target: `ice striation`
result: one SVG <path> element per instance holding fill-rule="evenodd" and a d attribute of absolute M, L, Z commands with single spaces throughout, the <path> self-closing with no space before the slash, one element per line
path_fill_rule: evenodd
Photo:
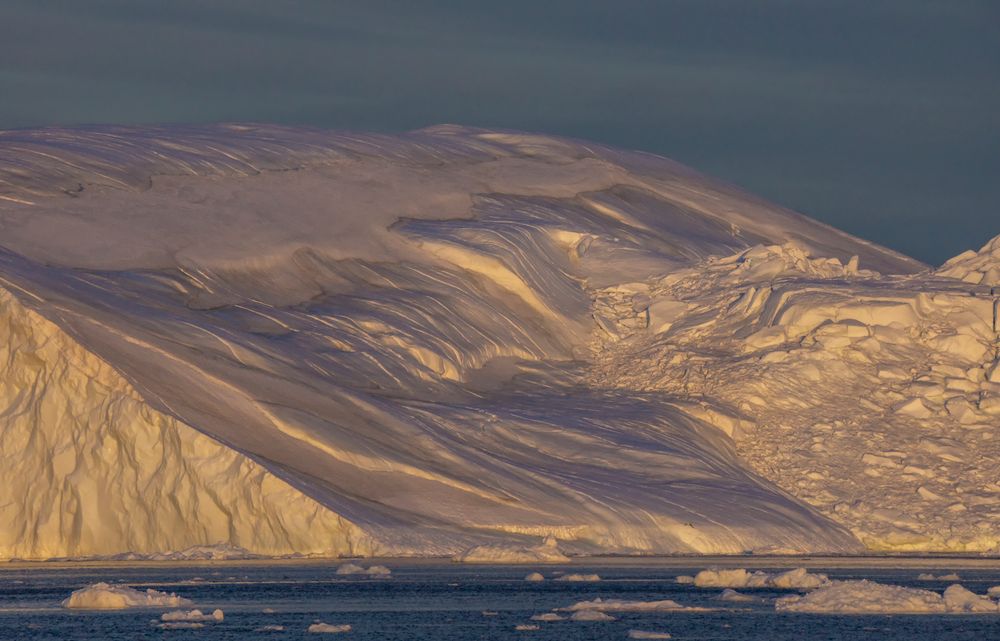
<path fill-rule="evenodd" d="M 953 260 L 940 271 L 750 196 L 662 158 L 552 137 L 449 126 L 387 136 L 251 125 L 201 127 L 38 129 L 0 132 L 0 352 L 7 366 L 0 380 L 0 557 L 131 556 L 141 558 L 231 547 L 249 555 L 447 555 L 478 562 L 543 562 L 581 553 L 851 552 L 863 549 L 988 550 L 998 547 L 994 428 L 1000 415 L 994 248 Z"/>

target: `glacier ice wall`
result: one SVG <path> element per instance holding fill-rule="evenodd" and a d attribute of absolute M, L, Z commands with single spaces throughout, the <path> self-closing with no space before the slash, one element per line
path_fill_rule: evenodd
<path fill-rule="evenodd" d="M 271 555 L 302 553 L 326 554 L 371 553 L 365 535 L 355 526 L 296 490 L 254 461 L 149 406 L 113 368 L 77 344 L 53 324 L 20 304 L 15 297 L 0 289 L 0 358 L 5 366 L 0 382 L 0 480 L 4 496 L 0 511 L 0 556 L 7 558 L 37 558 L 108 555 L 129 551 L 182 550 L 198 543 L 226 542 Z"/>

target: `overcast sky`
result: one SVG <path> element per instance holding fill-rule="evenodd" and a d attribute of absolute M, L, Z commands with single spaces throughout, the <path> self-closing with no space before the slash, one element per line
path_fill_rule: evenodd
<path fill-rule="evenodd" d="M 851 232 L 935 264 L 1000 232 L 1000 0 L 850 0 L 821 2 L 804 0 L 400 0 L 0 0 L 0 129 L 57 124 L 264 121 L 374 130 L 404 130 L 445 122 L 563 134 L 663 154 Z"/>

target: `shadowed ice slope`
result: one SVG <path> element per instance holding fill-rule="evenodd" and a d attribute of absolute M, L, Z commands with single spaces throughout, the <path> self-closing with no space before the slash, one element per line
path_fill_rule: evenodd
<path fill-rule="evenodd" d="M 857 401 L 828 408 L 831 391 L 854 383 L 849 359 L 830 357 L 801 403 L 774 417 L 802 372 L 777 370 L 777 352 L 794 364 L 832 313 L 861 293 L 879 310 L 929 283 L 964 306 L 968 288 L 946 275 L 884 277 L 866 269 L 907 275 L 923 268 L 915 261 L 748 196 L 664 159 L 555 138 L 444 127 L 391 137 L 257 126 L 150 129 L 102 128 L 0 132 L 0 281 L 4 327 L 31 340 L 9 343 L 0 414 L 5 473 L 36 479 L 32 493 L 4 483 L 3 555 L 45 556 L 160 552 L 222 542 L 265 554 L 452 554 L 482 542 L 530 544 L 552 533 L 565 551 L 630 553 L 852 550 L 888 539 L 860 509 L 841 510 L 804 489 L 784 470 L 800 470 L 806 457 L 777 436 L 783 428 L 812 429 L 815 410 L 857 412 Z M 784 281 L 791 290 L 805 289 L 801 326 L 788 330 Z M 903 369 L 928 355 L 914 347 L 893 354 Z M 858 313 L 850 317 L 870 331 L 884 316 Z M 751 411 L 748 388 L 760 389 L 765 409 Z M 905 326 L 925 317 L 892 317 Z M 920 349 L 947 350 L 932 340 Z"/>

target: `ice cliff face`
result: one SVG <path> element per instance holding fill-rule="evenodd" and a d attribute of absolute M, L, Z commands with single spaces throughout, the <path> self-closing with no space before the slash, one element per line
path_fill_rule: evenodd
<path fill-rule="evenodd" d="M 262 554 L 454 554 L 474 545 L 532 545 L 553 534 L 564 551 L 629 553 L 857 550 L 863 546 L 926 549 L 990 549 L 989 429 L 991 412 L 996 335 L 989 286 L 925 272 L 919 263 L 753 198 L 663 159 L 554 138 L 444 127 L 391 137 L 271 127 L 158 128 L 0 131 L 0 297 L 6 368 L 0 378 L 1 556 L 51 556 L 162 552 L 221 542 Z M 964 469 L 943 455 L 981 457 Z M 966 269 L 988 274 L 978 257 Z"/>

